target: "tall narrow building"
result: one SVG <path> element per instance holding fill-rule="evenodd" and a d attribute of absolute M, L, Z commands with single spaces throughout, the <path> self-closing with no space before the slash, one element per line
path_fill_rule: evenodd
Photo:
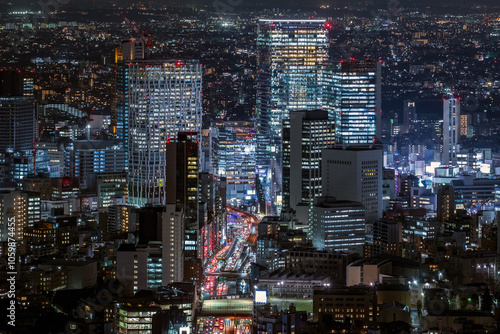
<path fill-rule="evenodd" d="M 322 77 L 323 87 L 323 107 L 329 111 L 330 117 L 335 119 L 336 142 L 345 146 L 373 144 L 381 135 L 381 92 L 380 63 L 368 60 L 362 61 L 352 59 L 341 63 L 328 62 L 324 64 Z"/>
<path fill-rule="evenodd" d="M 404 107 L 403 111 L 404 115 L 403 120 L 404 118 L 404 124 L 403 133 L 408 133 L 414 130 L 414 122 L 416 119 L 416 104 L 414 101 L 410 100 L 405 100 L 404 103 Z"/>
<path fill-rule="evenodd" d="M 129 116 L 129 69 L 128 62 L 136 60 L 143 60 L 145 57 L 145 50 L 143 41 L 123 41 L 122 44 L 116 47 L 114 51 L 115 74 L 114 78 L 115 82 L 114 82 L 116 89 L 113 98 L 114 100 L 112 106 L 112 130 L 119 148 L 124 150 L 126 158 L 128 154 Z M 127 163 L 127 159 L 125 159 L 125 163 Z"/>
<path fill-rule="evenodd" d="M 307 209 L 315 197 L 322 195 L 321 173 L 322 153 L 322 149 L 328 148 L 334 146 L 334 125 L 333 120 L 329 119 L 327 111 L 321 110 L 309 111 L 290 111 L 290 118 L 283 121 L 283 208 L 297 210 L 298 203 Z"/>
<path fill-rule="evenodd" d="M 459 151 L 458 144 L 459 137 L 460 133 L 460 102 L 457 98 L 451 97 L 444 100 L 443 105 L 443 152 L 442 161 L 443 165 L 457 164 L 457 152 Z"/>
<path fill-rule="evenodd" d="M 199 205 L 199 144 L 196 140 L 198 133 L 190 133 L 182 132 L 177 135 L 177 140 L 167 143 L 166 148 L 167 165 L 166 174 L 166 204 L 174 204 L 178 208 L 183 210 L 183 222 L 184 254 L 186 262 L 194 260 L 198 258 L 199 221 L 198 223 Z"/>
<path fill-rule="evenodd" d="M 129 203 L 135 205 L 143 205 L 147 203 L 165 205 L 167 196 L 166 175 L 168 163 L 166 153 L 167 142 L 176 140 L 179 132 L 193 132 L 197 134 L 196 142 L 201 143 L 201 123 L 202 101 L 201 97 L 202 81 L 202 69 L 198 61 L 160 61 L 139 60 L 127 62 L 127 83 L 129 91 L 128 102 L 129 135 L 128 140 Z"/>
<path fill-rule="evenodd" d="M 257 48 L 257 95 L 256 99 L 257 113 L 256 131 L 257 135 L 257 170 L 264 184 L 266 199 L 274 202 L 274 194 L 282 189 L 279 174 L 281 170 L 282 146 L 282 121 L 287 118 L 291 110 L 319 109 L 321 105 L 321 84 L 320 75 L 322 62 L 326 60 L 328 43 L 326 20 L 261 19 L 258 23 Z M 268 188 L 272 184 L 276 185 L 272 189 Z M 272 179 L 274 175 L 278 175 L 277 179 Z M 271 166 L 275 167 L 272 174 Z"/>

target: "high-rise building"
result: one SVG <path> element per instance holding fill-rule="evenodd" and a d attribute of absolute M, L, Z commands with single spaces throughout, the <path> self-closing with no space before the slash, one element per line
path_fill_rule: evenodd
<path fill-rule="evenodd" d="M 100 173 L 96 175 L 96 187 L 98 199 L 98 208 L 108 207 L 112 205 L 117 205 L 126 203 L 127 192 L 127 176 L 126 172 L 114 172 L 110 173 Z"/>
<path fill-rule="evenodd" d="M 171 204 L 175 204 L 178 208 L 183 210 L 184 218 L 184 237 L 185 253 L 186 257 L 197 258 L 199 227 L 198 219 L 199 185 L 199 144 L 196 140 L 198 135 L 196 132 L 190 133 L 180 132 L 177 137 L 177 140 L 166 144 L 166 188 L 168 191 L 166 194 L 166 203 Z"/>
<path fill-rule="evenodd" d="M 311 215 L 309 227 L 309 235 L 313 242 L 313 246 L 321 250 L 328 250 L 361 253 L 363 245 L 365 241 L 365 209 L 360 202 L 348 201 L 338 201 L 334 198 L 322 197 L 318 197 L 314 199 L 314 204 L 311 209 Z"/>
<path fill-rule="evenodd" d="M 129 106 L 129 67 L 127 62 L 137 60 L 143 60 L 145 55 L 144 44 L 142 41 L 124 41 L 121 45 L 115 48 L 114 57 L 116 71 L 115 78 L 114 76 L 116 89 L 112 106 L 112 120 L 113 132 L 117 141 L 119 146 L 128 154 L 128 144 Z"/>
<path fill-rule="evenodd" d="M 382 217 L 382 210 L 383 200 L 382 196 L 383 154 L 383 150 L 357 147 L 349 147 L 345 149 L 337 148 L 327 149 L 323 150 L 322 182 L 323 190 L 323 196 L 331 196 L 335 197 L 339 200 L 345 200 L 361 202 L 365 206 L 367 224 L 375 221 Z"/>
<path fill-rule="evenodd" d="M 336 142 L 347 145 L 364 145 L 374 143 L 381 135 L 381 92 L 380 63 L 373 61 L 359 61 L 352 59 L 348 61 L 341 61 L 340 63 L 326 62 L 323 67 L 323 107 L 329 111 L 330 117 L 335 118 L 335 126 Z"/>
<path fill-rule="evenodd" d="M 185 233 L 183 211 L 174 204 L 167 204 L 162 215 L 161 229 L 162 251 L 163 278 L 164 286 L 169 283 L 184 281 L 184 235 Z"/>
<path fill-rule="evenodd" d="M 15 152 L 32 149 L 35 133 L 36 108 L 32 96 L 32 81 L 30 87 L 25 84 L 30 81 L 25 81 L 21 72 L 17 70 L 6 70 L 2 69 L 0 73 L 0 152 Z"/>
<path fill-rule="evenodd" d="M 120 148 L 111 141 L 107 140 L 83 140 L 71 143 L 67 148 L 65 152 L 65 176 L 79 179 L 81 189 L 87 189 L 94 185 L 96 180 L 96 174 L 101 173 L 124 172 L 125 168 L 124 160 L 125 158 L 123 149 Z"/>
<path fill-rule="evenodd" d="M 322 195 L 321 176 L 321 165 L 322 149 L 332 147 L 334 143 L 334 125 L 333 120 L 329 119 L 327 111 L 320 110 L 310 111 L 291 111 L 289 119 L 283 120 L 283 170 L 282 174 L 283 182 L 283 208 L 287 209 L 291 208 L 296 210 L 299 203 L 309 205 L 315 197 Z"/>
<path fill-rule="evenodd" d="M 409 100 L 405 100 L 404 103 L 404 107 L 403 111 L 404 115 L 403 117 L 404 121 L 403 133 L 407 133 L 414 129 L 414 124 L 413 124 L 416 119 L 416 105 L 414 101 Z"/>
<path fill-rule="evenodd" d="M 457 163 L 457 152 L 459 151 L 458 142 L 460 134 L 460 103 L 459 99 L 452 97 L 444 100 L 443 105 L 443 155 L 442 162 L 444 165 L 455 164 Z"/>
<path fill-rule="evenodd" d="M 2 191 L 0 194 L 0 242 L 6 242 L 12 239 L 16 241 L 23 241 L 24 228 L 28 227 L 33 227 L 35 223 L 39 222 L 41 218 L 41 205 L 40 194 L 32 192 L 10 191 Z"/>
<path fill-rule="evenodd" d="M 256 206 L 255 171 L 255 149 L 256 143 L 255 130 L 252 124 L 248 122 L 226 122 L 216 124 L 217 128 L 211 128 L 218 133 L 213 158 L 216 175 L 220 177 L 226 177 L 227 185 L 227 203 L 233 206 L 243 208 L 249 210 L 254 210 Z"/>
<path fill-rule="evenodd" d="M 276 161 L 275 167 L 279 174 L 281 167 L 281 156 L 282 120 L 288 118 L 288 113 L 292 110 L 298 110 L 317 109 L 321 108 L 321 84 L 320 75 L 322 62 L 326 59 L 328 42 L 326 21 L 322 19 L 261 19 L 258 23 L 257 48 L 257 96 L 256 100 L 257 112 L 256 130 L 257 134 L 257 171 L 267 184 L 278 183 L 277 187 L 267 191 L 266 197 L 271 200 L 271 193 L 281 190 L 279 179 L 273 181 L 269 180 L 271 173 L 271 160 Z"/>
<path fill-rule="evenodd" d="M 108 207 L 107 232 L 112 233 L 135 232 L 137 229 L 137 221 L 136 208 L 132 206 L 122 205 L 112 205 Z"/>
<path fill-rule="evenodd" d="M 179 132 L 192 132 L 197 133 L 197 141 L 201 143 L 201 120 L 202 102 L 201 98 L 202 74 L 201 65 L 196 61 L 152 61 L 141 60 L 126 62 L 127 82 L 129 91 L 128 102 L 129 131 L 128 146 L 129 196 L 129 203 L 134 205 L 155 204 L 165 204 L 167 196 L 166 177 L 168 163 L 166 156 L 166 146 L 169 141 L 175 141 Z"/>

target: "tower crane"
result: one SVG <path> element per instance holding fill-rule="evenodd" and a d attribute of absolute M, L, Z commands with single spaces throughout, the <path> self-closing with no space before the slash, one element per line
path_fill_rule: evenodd
<path fill-rule="evenodd" d="M 153 35 L 148 32 L 148 27 L 143 30 L 139 29 L 138 24 L 134 21 L 129 19 L 121 12 L 120 14 L 125 21 L 133 30 L 144 43 L 145 47 L 149 49 L 153 47 Z"/>

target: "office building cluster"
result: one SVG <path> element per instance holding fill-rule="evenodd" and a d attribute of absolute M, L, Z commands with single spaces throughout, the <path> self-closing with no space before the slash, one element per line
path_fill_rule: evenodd
<path fill-rule="evenodd" d="M 337 5 L 304 4 L 302 9 L 285 7 L 217 2 L 212 6 L 112 2 L 58 5 L 44 22 L 24 20 L 38 12 L 10 3 L 0 17 L 0 252 L 0 303 L 9 313 L 0 324 L 1 333 L 52 333 L 67 332 L 119 334 L 266 333 L 498 333 L 500 262 L 500 140 L 500 76 L 497 63 L 500 40 L 500 14 L 494 6 L 451 7 L 421 6 L 373 9 L 370 3 Z"/>

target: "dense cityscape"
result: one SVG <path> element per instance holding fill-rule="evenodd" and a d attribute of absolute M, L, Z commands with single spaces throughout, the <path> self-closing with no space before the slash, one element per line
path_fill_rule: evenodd
<path fill-rule="evenodd" d="M 500 91 L 500 4 L 488 1 L 332 1 L 326 2 L 218 0 L 200 3 L 162 2 L 41 0 L 37 3 L 3 2 L 0 8 L 0 306 L 1 310 L 0 333 L 207 334 L 389 333 L 466 334 L 500 333 Z"/>

